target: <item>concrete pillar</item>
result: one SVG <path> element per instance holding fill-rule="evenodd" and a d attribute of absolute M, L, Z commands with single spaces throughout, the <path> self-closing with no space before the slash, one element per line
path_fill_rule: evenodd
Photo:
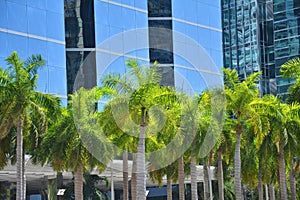
<path fill-rule="evenodd" d="M 111 200 L 115 200 L 114 186 L 113 172 L 113 169 L 111 169 Z"/>

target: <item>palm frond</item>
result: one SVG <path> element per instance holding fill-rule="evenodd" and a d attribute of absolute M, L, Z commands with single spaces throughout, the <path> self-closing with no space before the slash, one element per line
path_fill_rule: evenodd
<path fill-rule="evenodd" d="M 38 69 L 44 65 L 45 65 L 45 62 L 41 55 L 37 54 L 39 55 L 31 55 L 31 57 L 28 57 L 26 61 L 25 60 L 24 65 L 25 69 L 29 75 L 29 78 L 32 79 L 34 78 L 38 71 Z"/>
<path fill-rule="evenodd" d="M 300 58 L 294 58 L 290 60 L 283 64 L 280 69 L 280 72 L 284 78 L 295 78 L 300 76 Z"/>
<path fill-rule="evenodd" d="M 230 89 L 234 89 L 234 85 L 238 83 L 239 81 L 238 74 L 236 70 L 226 69 L 228 68 L 223 68 L 222 71 L 223 69 L 224 77 L 224 81 L 225 87 L 229 88 Z"/>

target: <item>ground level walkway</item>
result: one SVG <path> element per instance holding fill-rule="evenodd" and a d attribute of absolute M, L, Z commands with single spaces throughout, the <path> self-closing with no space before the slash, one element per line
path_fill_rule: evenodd
<path fill-rule="evenodd" d="M 29 159 L 25 159 L 25 168 L 26 190 L 27 198 L 30 200 L 51 199 L 51 194 L 55 195 L 59 194 L 59 189 L 63 189 L 57 185 L 65 185 L 73 181 L 73 174 L 69 172 L 58 173 L 53 170 L 51 166 L 47 165 L 43 166 L 38 165 L 34 165 Z M 89 173 L 110 179 L 111 185 L 110 183 L 111 188 L 106 187 L 105 183 L 98 186 L 103 190 L 108 190 L 110 195 L 113 190 L 115 194 L 115 199 L 120 199 L 122 195 L 123 179 L 122 160 L 113 160 L 109 165 L 105 171 L 99 174 L 96 168 Z M 8 164 L 4 169 L 0 171 L 0 199 L 14 199 L 15 194 L 16 182 L 16 166 Z M 153 197 L 157 197 L 166 195 L 166 187 L 158 188 L 157 183 L 153 183 L 150 179 L 147 179 L 147 187 L 149 192 L 148 195 L 149 199 Z M 199 183 L 203 182 L 203 166 L 197 166 L 198 175 L 197 179 Z M 210 177 L 214 180 L 216 179 L 213 166 L 210 171 Z M 184 182 L 188 185 L 190 182 L 190 178 L 191 177 L 187 176 Z M 132 161 L 128 161 L 129 172 L 131 172 Z M 163 180 L 163 185 L 167 184 L 166 177 Z M 60 175 L 62 183 L 58 183 L 60 178 L 58 178 Z M 131 173 L 129 173 L 129 182 L 131 179 Z M 176 185 L 174 185 L 174 189 L 176 192 Z"/>

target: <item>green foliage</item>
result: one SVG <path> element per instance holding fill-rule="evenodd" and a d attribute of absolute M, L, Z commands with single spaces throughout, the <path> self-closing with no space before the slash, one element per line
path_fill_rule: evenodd
<path fill-rule="evenodd" d="M 300 59 L 298 58 L 294 58 L 290 60 L 283 64 L 280 69 L 280 72 L 284 78 L 296 78 L 300 76 Z"/>
<path fill-rule="evenodd" d="M 289 103 L 296 102 L 300 103 L 300 80 L 300 59 L 298 58 L 294 58 L 288 61 L 289 62 L 284 63 L 280 69 L 281 75 L 282 73 L 283 78 L 289 78 L 296 79 L 295 83 L 291 86 L 290 86 L 288 90 L 289 94 L 288 101 Z"/>
<path fill-rule="evenodd" d="M 17 123 L 20 118 L 24 119 L 23 131 L 25 146 L 25 152 L 34 155 L 36 154 L 41 143 L 41 137 L 45 132 L 49 124 L 53 123 L 59 112 L 60 99 L 51 95 L 42 93 L 36 91 L 36 85 L 38 76 L 37 72 L 45 63 L 41 55 L 33 55 L 24 61 L 20 59 L 17 53 L 13 52 L 6 60 L 7 64 L 7 69 L 0 68 L 0 140 L 1 146 L 0 155 L 1 159 L 0 163 L 4 166 L 9 158 L 12 158 L 16 152 L 13 150 L 16 139 L 16 129 Z"/>
<path fill-rule="evenodd" d="M 96 200 L 102 200 L 104 196 L 106 200 L 110 198 L 109 197 L 106 191 L 108 189 L 109 185 L 109 180 L 105 177 L 100 177 L 97 175 L 93 175 L 89 173 L 85 172 L 83 176 L 85 181 L 84 180 L 83 189 L 83 199 L 86 200 L 91 200 L 89 199 Z M 68 200 L 74 198 L 74 184 L 73 182 L 63 186 L 61 187 L 66 189 L 64 195 L 60 197 L 63 200 Z M 99 185 L 103 185 L 104 183 L 105 185 L 104 189 L 99 187 Z"/>
<path fill-rule="evenodd" d="M 71 96 L 71 100 L 67 109 L 63 108 L 62 110 L 62 114 L 54 124 L 49 129 L 43 140 L 40 160 L 44 163 L 51 163 L 55 170 L 61 171 L 64 170 L 70 170 L 74 173 L 78 166 L 83 165 L 84 169 L 88 167 L 92 168 L 96 166 L 101 171 L 105 168 L 105 164 L 110 160 L 112 151 L 108 141 L 106 141 L 101 131 L 97 125 L 98 123 L 98 115 L 95 106 L 95 102 L 99 98 L 98 94 L 102 94 L 96 87 L 91 90 L 86 90 L 81 88 Z M 99 153 L 101 153 L 101 158 L 99 154 Z"/>

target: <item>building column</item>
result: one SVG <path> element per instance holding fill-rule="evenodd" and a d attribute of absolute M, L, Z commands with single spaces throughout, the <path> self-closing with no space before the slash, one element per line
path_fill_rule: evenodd
<path fill-rule="evenodd" d="M 111 167 L 111 200 L 115 200 L 114 186 L 113 172 L 113 170 Z"/>

